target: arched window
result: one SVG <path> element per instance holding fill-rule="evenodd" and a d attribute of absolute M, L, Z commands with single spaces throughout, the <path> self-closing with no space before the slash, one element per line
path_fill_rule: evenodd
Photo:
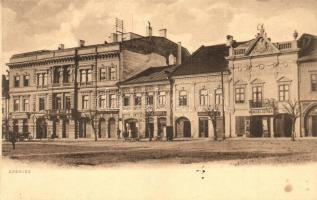
<path fill-rule="evenodd" d="M 200 105 L 202 105 L 203 106 L 208 104 L 208 91 L 206 89 L 202 89 L 201 91 L 200 89 Z"/>
<path fill-rule="evenodd" d="M 179 92 L 179 106 L 187 106 L 187 92 L 183 90 Z"/>
<path fill-rule="evenodd" d="M 217 105 L 222 104 L 222 90 L 223 89 L 219 88 L 215 90 L 215 104 Z"/>

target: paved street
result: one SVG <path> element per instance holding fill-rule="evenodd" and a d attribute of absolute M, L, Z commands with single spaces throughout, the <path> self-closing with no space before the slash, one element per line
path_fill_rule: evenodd
<path fill-rule="evenodd" d="M 16 144 L 16 150 L 13 150 L 11 144 L 6 142 L 3 143 L 3 155 L 13 159 L 53 163 L 60 165 L 70 165 L 74 166 L 87 165 L 111 165 L 128 162 L 140 162 L 144 161 L 157 162 L 173 162 L 185 164 L 189 163 L 206 162 L 228 162 L 233 165 L 254 164 L 266 164 L 301 163 L 317 161 L 317 139 L 313 138 L 307 139 L 299 139 L 293 143 L 289 138 L 273 139 L 264 139 L 232 139 L 224 141 L 214 141 L 206 139 L 187 140 L 168 142 L 159 142 L 155 141 L 151 142 L 146 141 L 136 142 L 114 141 L 47 141 L 20 142 Z"/>

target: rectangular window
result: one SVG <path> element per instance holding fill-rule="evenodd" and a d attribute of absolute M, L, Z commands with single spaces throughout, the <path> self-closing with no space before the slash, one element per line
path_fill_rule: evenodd
<path fill-rule="evenodd" d="M 42 86 L 43 84 L 42 78 L 42 74 L 37 74 L 37 84 L 38 86 Z"/>
<path fill-rule="evenodd" d="M 149 93 L 147 96 L 147 102 L 146 100 L 147 105 L 153 105 L 154 103 L 154 98 L 152 93 Z"/>
<path fill-rule="evenodd" d="M 60 81 L 60 79 L 62 72 L 59 67 L 56 67 L 54 70 L 53 84 L 54 83 L 59 83 Z"/>
<path fill-rule="evenodd" d="M 91 82 L 92 80 L 92 70 L 87 70 L 87 82 Z"/>
<path fill-rule="evenodd" d="M 109 79 L 112 80 L 116 80 L 116 71 L 115 67 L 110 67 L 109 70 L 109 77 L 110 75 Z"/>
<path fill-rule="evenodd" d="M 23 111 L 28 111 L 29 109 L 29 100 L 28 99 L 24 99 L 23 102 Z"/>
<path fill-rule="evenodd" d="M 165 105 L 166 103 L 166 92 L 159 92 L 159 105 Z"/>
<path fill-rule="evenodd" d="M 71 110 L 71 97 L 70 96 L 66 96 L 65 99 L 65 109 L 67 110 Z"/>
<path fill-rule="evenodd" d="M 136 94 L 134 101 L 135 99 L 134 103 L 136 103 L 133 105 L 137 106 L 141 106 L 141 95 L 139 94 L 137 96 Z"/>
<path fill-rule="evenodd" d="M 47 85 L 47 73 L 44 73 L 43 76 L 43 85 Z"/>
<path fill-rule="evenodd" d="M 100 80 L 106 80 L 106 69 L 105 68 L 101 68 L 100 71 Z"/>
<path fill-rule="evenodd" d="M 106 106 L 106 97 L 103 95 L 101 95 L 99 99 L 99 107 L 101 108 L 105 108 Z"/>
<path fill-rule="evenodd" d="M 45 110 L 45 99 L 43 98 L 39 98 L 39 111 Z"/>
<path fill-rule="evenodd" d="M 289 85 L 279 85 L 279 101 L 288 101 L 289 99 Z"/>
<path fill-rule="evenodd" d="M 129 95 L 125 95 L 123 98 L 123 106 L 129 106 L 130 104 L 130 96 Z"/>
<path fill-rule="evenodd" d="M 68 83 L 70 80 L 71 73 L 70 75 L 70 69 L 68 67 L 64 67 L 63 72 L 63 81 L 64 83 Z"/>
<path fill-rule="evenodd" d="M 15 111 L 19 111 L 20 102 L 19 99 L 14 99 L 14 106 L 13 110 Z"/>
<path fill-rule="evenodd" d="M 80 82 L 82 83 L 86 83 L 86 70 L 80 70 Z"/>
<path fill-rule="evenodd" d="M 82 96 L 82 109 L 88 109 L 89 107 L 89 98 L 86 94 L 85 96 Z"/>
<path fill-rule="evenodd" d="M 25 75 L 24 78 L 24 86 L 29 86 L 29 78 L 30 76 L 29 75 Z"/>
<path fill-rule="evenodd" d="M 182 91 L 181 93 L 180 91 L 179 100 L 179 106 L 187 106 L 187 93 Z"/>
<path fill-rule="evenodd" d="M 312 74 L 311 77 L 311 89 L 314 93 L 315 92 L 317 91 L 317 74 Z"/>
<path fill-rule="evenodd" d="M 115 94 L 111 94 L 109 97 L 109 104 L 110 108 L 115 108 L 116 106 L 116 95 Z"/>
<path fill-rule="evenodd" d="M 252 89 L 252 98 L 253 102 L 262 102 L 262 86 L 254 86 Z"/>
<path fill-rule="evenodd" d="M 56 96 L 55 99 L 55 109 L 58 110 L 62 109 L 61 97 Z"/>
<path fill-rule="evenodd" d="M 201 90 L 200 93 L 200 105 L 203 106 L 208 104 L 208 94 L 207 90 L 203 89 L 205 90 Z"/>
<path fill-rule="evenodd" d="M 20 85 L 20 77 L 19 76 L 15 76 L 14 79 L 14 87 L 19 87 Z"/>
<path fill-rule="evenodd" d="M 244 103 L 245 101 L 245 89 L 243 88 L 235 88 L 235 102 L 238 103 Z"/>
<path fill-rule="evenodd" d="M 216 89 L 215 94 L 215 104 L 217 105 L 222 104 L 222 89 Z"/>

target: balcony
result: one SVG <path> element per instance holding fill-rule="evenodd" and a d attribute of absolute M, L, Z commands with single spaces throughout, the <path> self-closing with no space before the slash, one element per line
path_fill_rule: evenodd
<path fill-rule="evenodd" d="M 274 111 L 275 104 L 273 99 L 262 99 L 261 101 L 257 101 L 251 100 L 249 102 L 250 109 L 250 113 L 253 115 L 271 115 L 275 112 Z"/>
<path fill-rule="evenodd" d="M 249 100 L 250 109 L 251 108 L 261 108 L 270 107 L 274 107 L 274 100 L 268 99 L 263 99 L 260 101 Z"/>

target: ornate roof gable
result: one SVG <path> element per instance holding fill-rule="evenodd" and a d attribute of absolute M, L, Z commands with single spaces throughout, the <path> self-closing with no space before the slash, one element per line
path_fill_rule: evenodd
<path fill-rule="evenodd" d="M 249 46 L 246 50 L 245 55 L 250 55 L 250 56 L 267 54 L 278 53 L 281 51 L 272 43 L 271 43 L 270 39 L 267 38 L 266 33 L 264 29 L 263 24 L 260 24 L 260 27 L 258 26 L 259 33 L 257 35 L 255 39 L 255 40 L 252 41 Z"/>
<path fill-rule="evenodd" d="M 246 51 L 246 55 L 250 55 L 250 56 L 266 54 L 278 53 L 280 52 L 278 48 L 273 44 L 271 43 L 269 39 L 266 38 L 266 36 L 262 35 L 263 36 L 259 35 L 254 41 L 247 49 Z"/>

